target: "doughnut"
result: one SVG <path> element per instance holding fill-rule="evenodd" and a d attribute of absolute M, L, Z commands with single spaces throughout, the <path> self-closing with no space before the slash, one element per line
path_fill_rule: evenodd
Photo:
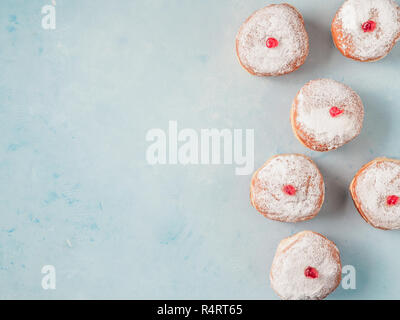
<path fill-rule="evenodd" d="M 364 114 L 364 110 L 362 102 L 359 96 L 349 87 L 339 82 L 329 79 L 320 79 L 310 81 L 299 90 L 292 104 L 291 113 L 291 122 L 293 131 L 297 139 L 305 146 L 313 150 L 322 152 L 335 149 L 345 144 L 359 135 L 362 128 Z"/>
<path fill-rule="evenodd" d="M 364 165 L 357 173 L 353 179 L 350 186 L 350 192 L 356 208 L 365 221 L 374 227 L 385 230 L 400 229 L 400 160 L 386 158 L 382 157 L 374 160 Z"/>
<path fill-rule="evenodd" d="M 309 158 L 300 154 L 281 154 L 271 158 L 259 169 L 254 173 L 251 181 L 250 192 L 250 201 L 252 206 L 259 212 L 267 218 L 283 222 L 297 222 L 311 219 L 317 215 L 324 201 L 325 188 L 323 178 L 315 163 Z"/>
<path fill-rule="evenodd" d="M 339 250 L 334 243 L 318 233 L 310 231 L 303 231 L 282 240 L 279 244 L 271 266 L 270 277 L 271 287 L 281 299 L 288 300 L 319 300 L 323 299 L 336 289 L 341 280 L 341 263 Z"/>
<path fill-rule="evenodd" d="M 333 40 L 339 51 L 346 57 L 363 62 L 376 61 L 386 56 L 400 38 L 400 7 L 392 0 L 347 0 L 337 12 L 332 22 L 331 29 Z"/>
<path fill-rule="evenodd" d="M 236 37 L 236 51 L 239 61 L 243 68 L 253 75 L 262 76 L 276 76 L 286 74 L 292 72 L 300 67 L 305 61 L 309 51 L 308 36 L 304 24 L 303 16 L 292 6 L 288 4 L 272 4 L 255 12 L 243 23 Z"/>

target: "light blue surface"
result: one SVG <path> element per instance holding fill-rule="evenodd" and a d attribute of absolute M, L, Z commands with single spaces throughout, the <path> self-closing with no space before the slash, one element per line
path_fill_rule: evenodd
<path fill-rule="evenodd" d="M 322 233 L 338 244 L 344 265 L 353 264 L 357 271 L 357 290 L 345 290 L 339 286 L 330 299 L 400 298 L 400 232 L 377 230 L 365 223 L 355 210 L 347 190 L 353 175 L 366 162 L 378 156 L 400 157 L 399 141 L 400 129 L 400 45 L 380 62 L 365 64 L 346 59 L 334 48 L 330 34 L 330 22 L 342 1 L 294 0 L 290 2 L 303 13 L 310 38 L 310 54 L 304 66 L 294 73 L 277 78 L 260 78 L 251 76 L 241 68 L 235 56 L 234 39 L 239 26 L 253 11 L 270 3 L 262 0 L 241 1 L 215 0 L 194 1 L 162 0 L 123 1 L 95 0 L 57 0 L 57 30 L 44 30 L 41 26 L 41 8 L 52 1 L 2 0 L 0 4 L 0 122 L 0 298 L 172 298 L 277 299 L 267 281 L 267 275 L 278 241 L 294 233 L 307 229 Z M 152 128 L 167 129 L 169 120 L 177 120 L 179 128 L 247 128 L 255 130 L 255 167 L 259 167 L 268 158 L 276 153 L 293 152 L 308 154 L 316 161 L 325 178 L 327 195 L 322 211 L 315 219 L 303 223 L 287 224 L 266 220 L 249 205 L 249 176 L 235 176 L 233 165 L 178 165 L 150 166 L 146 161 L 146 132 Z M 329 77 L 346 83 L 359 93 L 365 105 L 366 116 L 363 130 L 359 138 L 338 150 L 323 154 L 309 151 L 294 138 L 289 121 L 289 111 L 292 100 L 299 88 L 310 79 Z M 57 290 L 42 290 L 41 267 L 54 264 L 57 274 Z"/>

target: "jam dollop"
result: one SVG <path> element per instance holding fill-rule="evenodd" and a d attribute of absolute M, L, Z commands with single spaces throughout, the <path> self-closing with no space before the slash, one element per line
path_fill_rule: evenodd
<path fill-rule="evenodd" d="M 339 108 L 335 106 L 333 107 L 329 110 L 330 115 L 333 117 L 335 117 L 339 115 L 344 112 L 344 110 Z"/>
<path fill-rule="evenodd" d="M 287 194 L 287 195 L 291 195 L 291 196 L 296 194 L 296 190 L 294 186 L 292 185 L 285 185 L 283 188 L 283 192 Z"/>
<path fill-rule="evenodd" d="M 398 203 L 399 197 L 395 195 L 391 195 L 387 197 L 387 203 L 389 206 L 396 205 Z"/>
<path fill-rule="evenodd" d="M 367 21 L 362 24 L 362 28 L 364 32 L 372 32 L 376 27 L 376 23 L 374 21 L 370 20 Z"/>
<path fill-rule="evenodd" d="M 318 278 L 319 274 L 317 270 L 314 268 L 310 266 L 305 269 L 304 273 L 307 278 L 311 278 L 313 279 Z"/>
<path fill-rule="evenodd" d="M 266 46 L 269 48 L 273 48 L 277 47 L 279 43 L 277 39 L 271 37 L 269 38 L 268 38 L 266 42 Z"/>

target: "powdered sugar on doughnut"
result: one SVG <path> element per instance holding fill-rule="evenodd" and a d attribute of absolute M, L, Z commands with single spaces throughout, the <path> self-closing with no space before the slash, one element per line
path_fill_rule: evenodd
<path fill-rule="evenodd" d="M 319 234 L 309 231 L 303 231 L 281 241 L 278 248 L 272 264 L 270 275 L 271 286 L 282 299 L 289 300 L 317 300 L 325 298 L 328 295 L 337 287 L 340 282 L 341 276 L 341 267 L 339 250 L 334 243 Z M 318 271 L 318 277 L 314 279 L 306 277 L 304 273 L 306 268 L 310 266 L 314 268 Z"/>
<path fill-rule="evenodd" d="M 258 170 L 253 177 L 251 189 L 251 201 L 258 211 L 270 219 L 288 222 L 294 222 L 306 220 L 311 218 L 317 214 L 322 205 L 324 194 L 324 184 L 323 179 L 318 169 L 312 160 L 304 156 L 295 154 L 288 154 L 276 156 L 266 162 L 263 167 Z M 285 185 L 290 185 L 294 187 L 297 192 L 293 195 L 288 195 L 283 190 Z"/>
<path fill-rule="evenodd" d="M 339 10 L 333 22 L 342 32 L 338 39 L 341 44 L 341 49 L 348 55 L 362 61 L 379 59 L 385 56 L 391 49 L 396 41 L 400 38 L 400 9 L 394 0 L 347 0 Z M 376 28 L 371 32 L 364 32 L 361 26 L 370 19 L 376 23 Z"/>
<path fill-rule="evenodd" d="M 286 4 L 277 4 L 268 6 L 255 12 L 242 26 L 238 33 L 236 43 L 238 56 L 243 66 L 247 69 L 251 69 L 255 74 L 262 75 L 278 75 L 287 73 L 294 70 L 303 64 L 308 53 L 308 37 L 301 16 L 295 8 Z M 268 48 L 265 41 L 270 37 L 278 40 L 279 45 L 274 48 Z"/>
<path fill-rule="evenodd" d="M 348 142 L 357 136 L 361 130 L 364 116 L 364 112 L 362 102 L 359 96 L 349 87 L 339 82 L 329 79 L 320 79 L 311 81 L 304 86 L 299 92 L 293 105 L 295 117 L 294 122 L 296 133 L 304 142 L 308 143 L 310 148 L 320 151 L 325 151 L 334 149 Z M 330 112 L 332 107 L 337 107 L 343 112 L 337 116 L 333 117 Z"/>
<path fill-rule="evenodd" d="M 388 229 L 400 229 L 400 204 L 392 205 L 387 205 L 387 196 L 396 195 L 400 197 L 400 162 L 393 160 L 381 158 L 374 161 L 367 165 L 356 178 L 355 185 L 355 193 L 356 199 L 363 213 L 372 225 L 379 228 Z"/>

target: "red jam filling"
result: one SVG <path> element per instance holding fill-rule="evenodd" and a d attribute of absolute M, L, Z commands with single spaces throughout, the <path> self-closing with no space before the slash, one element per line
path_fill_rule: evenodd
<path fill-rule="evenodd" d="M 332 117 L 335 117 L 339 115 L 344 112 L 344 110 L 339 108 L 335 106 L 331 108 L 329 112 Z"/>
<path fill-rule="evenodd" d="M 305 269 L 304 273 L 307 278 L 311 278 L 313 279 L 318 278 L 319 275 L 317 270 L 314 268 L 309 266 Z"/>
<path fill-rule="evenodd" d="M 398 203 L 399 197 L 395 195 L 391 195 L 387 197 L 387 203 L 389 206 L 396 205 Z"/>
<path fill-rule="evenodd" d="M 277 47 L 279 43 L 277 39 L 273 38 L 268 38 L 266 42 L 266 46 L 269 48 L 273 48 Z"/>
<path fill-rule="evenodd" d="M 283 192 L 290 196 L 295 195 L 296 191 L 295 187 L 291 185 L 285 185 L 283 188 Z"/>
<path fill-rule="evenodd" d="M 364 32 L 372 32 L 376 27 L 376 23 L 374 21 L 370 20 L 367 21 L 362 24 L 362 28 Z"/>

